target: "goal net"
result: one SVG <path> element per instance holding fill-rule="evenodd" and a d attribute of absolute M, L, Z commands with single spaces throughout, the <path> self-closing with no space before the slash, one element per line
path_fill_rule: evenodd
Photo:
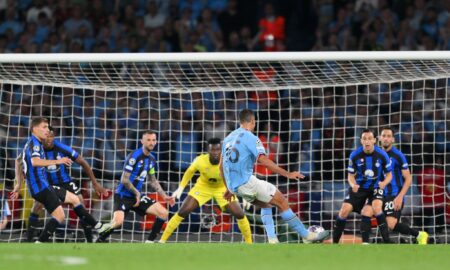
<path fill-rule="evenodd" d="M 113 192 L 118 185 L 126 155 L 139 147 L 142 132 L 151 129 L 158 132 L 158 145 L 154 152 L 158 162 L 157 177 L 166 192 L 171 193 L 176 189 L 184 172 L 196 156 L 206 151 L 205 140 L 214 137 L 223 138 L 238 125 L 237 116 L 240 110 L 246 108 L 253 109 L 257 117 L 256 133 L 265 145 L 269 157 L 285 169 L 301 171 L 307 178 L 301 181 L 287 180 L 256 165 L 254 174 L 275 184 L 288 198 L 291 207 L 307 225 L 320 225 L 330 230 L 348 189 L 346 169 L 350 152 L 359 146 L 359 135 L 364 128 L 371 128 L 377 132 L 387 124 L 395 129 L 396 146 L 406 155 L 414 179 L 406 198 L 401 220 L 414 228 L 429 231 L 434 242 L 445 243 L 449 242 L 450 202 L 449 197 L 450 103 L 450 52 L 324 52 L 320 53 L 287 53 L 139 54 L 60 54 L 0 55 L 0 171 L 1 217 L 8 222 L 0 232 L 0 241 L 24 242 L 32 201 L 25 186 L 18 201 L 7 198 L 13 187 L 14 161 L 29 136 L 29 120 L 37 115 L 50 119 L 57 139 L 78 151 L 92 167 L 98 181 Z M 210 202 L 192 213 L 168 240 L 176 242 L 242 242 L 235 219 Z M 111 219 L 113 206 L 112 196 L 100 198 L 94 193 L 86 175 L 77 164 L 69 168 L 72 179 L 83 188 L 84 203 L 95 217 L 105 222 Z M 130 211 L 122 228 L 112 235 L 112 242 L 144 241 L 154 222 L 154 216 L 141 217 Z M 57 230 L 53 241 L 85 241 L 80 224 L 70 207 L 64 206 L 67 218 L 64 226 Z M 252 207 L 247 212 L 255 241 L 264 243 L 265 237 L 258 209 Z M 353 213 L 347 223 L 345 240 L 358 243 L 360 217 Z M 301 242 L 297 235 L 292 233 L 278 217 L 276 221 L 278 238 L 284 242 Z M 176 205 L 169 208 L 171 215 L 177 211 L 195 181 L 196 175 Z M 393 233 L 392 238 L 402 242 L 413 242 L 411 238 Z M 379 234 L 374 226 L 371 238 L 376 242 Z M 44 224 L 47 214 L 41 212 L 40 225 Z M 157 199 L 153 191 L 149 189 L 144 192 Z M 11 213 L 6 212 L 7 203 Z"/>

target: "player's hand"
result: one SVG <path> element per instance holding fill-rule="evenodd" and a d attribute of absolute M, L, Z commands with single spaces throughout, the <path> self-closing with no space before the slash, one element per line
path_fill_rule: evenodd
<path fill-rule="evenodd" d="M 242 199 L 242 205 L 244 209 L 245 210 L 249 210 L 252 204 L 243 198 Z"/>
<path fill-rule="evenodd" d="M 56 160 L 56 164 L 61 165 L 59 164 L 63 164 L 67 166 L 71 166 L 73 162 L 70 158 L 66 157 L 63 157 L 63 158 Z"/>
<path fill-rule="evenodd" d="M 167 204 L 168 202 L 170 206 L 173 207 L 175 204 L 175 198 L 172 196 L 164 196 L 164 200 Z"/>
<path fill-rule="evenodd" d="M 385 190 L 383 189 L 387 186 L 386 185 L 384 181 L 380 181 L 382 182 L 379 182 L 379 188 Z"/>
<path fill-rule="evenodd" d="M 105 197 L 107 197 L 108 196 L 110 191 L 107 189 L 106 189 L 102 186 L 98 184 L 96 184 L 93 186 L 95 193 L 96 191 L 96 193 L 100 198 Z"/>
<path fill-rule="evenodd" d="M 358 192 L 360 186 L 358 184 L 354 184 L 356 185 L 353 185 L 352 190 L 354 193 Z"/>
<path fill-rule="evenodd" d="M 403 203 L 403 198 L 402 196 L 398 196 L 394 199 L 393 204 L 394 202 L 394 210 L 398 211 L 399 210 L 400 210 Z"/>
<path fill-rule="evenodd" d="M 184 188 L 180 187 L 179 187 L 172 193 L 171 197 L 177 199 L 177 200 L 180 199 L 181 196 L 183 192 Z"/>
<path fill-rule="evenodd" d="M 13 190 L 14 191 L 10 192 L 10 198 L 13 200 L 15 200 L 19 198 L 19 187 L 20 186 L 16 185 Z"/>
<path fill-rule="evenodd" d="M 136 203 L 132 206 L 134 207 L 138 207 L 140 203 L 140 198 L 141 200 L 140 195 L 141 194 L 137 194 L 135 195 Z"/>
<path fill-rule="evenodd" d="M 297 171 L 293 171 L 295 172 L 288 172 L 287 176 L 285 176 L 289 179 L 297 179 L 297 180 L 305 178 L 305 176 L 299 172 Z"/>
<path fill-rule="evenodd" d="M 223 196 L 223 198 L 229 202 L 231 202 L 231 198 L 232 199 L 234 195 L 231 191 L 227 189 Z"/>

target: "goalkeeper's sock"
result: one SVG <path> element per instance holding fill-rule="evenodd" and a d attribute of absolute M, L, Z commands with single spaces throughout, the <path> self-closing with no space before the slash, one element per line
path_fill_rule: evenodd
<path fill-rule="evenodd" d="M 406 235 L 411 235 L 415 237 L 416 237 L 419 235 L 419 231 L 416 230 L 411 228 L 406 224 L 398 222 L 395 226 L 393 230 L 393 231 Z"/>
<path fill-rule="evenodd" d="M 173 232 L 177 229 L 180 224 L 180 223 L 185 219 L 177 214 L 179 213 L 176 213 L 169 221 L 167 224 L 165 229 L 161 237 L 161 242 L 166 242 Z"/>
<path fill-rule="evenodd" d="M 360 227 L 362 238 L 362 242 L 365 243 L 369 243 L 370 234 L 371 228 L 371 217 L 363 216 L 362 217 Z"/>
<path fill-rule="evenodd" d="M 91 226 L 92 227 L 98 228 L 99 226 L 98 221 L 97 221 L 90 215 L 82 204 L 79 204 L 73 208 L 74 210 L 74 211 L 80 219 L 80 220 L 86 224 Z"/>
<path fill-rule="evenodd" d="M 52 217 L 47 223 L 45 226 L 38 239 L 39 242 L 47 242 L 49 238 L 55 231 L 60 224 L 56 219 Z"/>
<path fill-rule="evenodd" d="M 261 216 L 262 222 L 266 231 L 267 236 L 270 240 L 271 239 L 278 237 L 276 236 L 274 222 L 272 214 L 272 208 L 261 208 Z"/>
<path fill-rule="evenodd" d="M 237 219 L 237 223 L 240 230 L 244 238 L 245 243 L 250 244 L 252 244 L 253 243 L 251 231 L 250 225 L 248 220 L 246 216 L 245 216 L 241 219 Z"/>
<path fill-rule="evenodd" d="M 346 223 L 346 219 L 338 216 L 333 226 L 333 243 L 339 243 L 341 237 L 345 228 Z"/>
<path fill-rule="evenodd" d="M 87 224 L 82 220 L 80 220 L 80 222 L 83 228 L 84 233 L 86 240 L 88 243 L 92 243 L 93 241 L 92 228 L 93 227 Z"/>
<path fill-rule="evenodd" d="M 294 213 L 291 209 L 289 209 L 281 213 L 281 216 L 283 220 L 287 223 L 289 227 L 296 231 L 302 238 L 306 238 L 307 237 L 309 233 L 308 231 L 300 220 Z"/>
<path fill-rule="evenodd" d="M 155 240 L 159 233 L 160 233 L 161 229 L 166 221 L 167 220 L 163 219 L 157 217 L 152 227 L 152 229 L 148 237 L 148 240 L 153 241 Z"/>
<path fill-rule="evenodd" d="M 39 219 L 39 215 L 35 213 L 31 213 L 29 217 L 29 221 L 27 231 L 27 242 L 32 242 L 35 234 Z"/>
<path fill-rule="evenodd" d="M 377 222 L 384 243 L 391 243 L 389 236 L 388 225 L 387 227 L 386 218 L 383 212 L 382 214 L 376 215 Z"/>

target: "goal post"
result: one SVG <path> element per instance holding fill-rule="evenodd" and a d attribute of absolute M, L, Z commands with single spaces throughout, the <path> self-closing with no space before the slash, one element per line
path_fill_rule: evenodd
<path fill-rule="evenodd" d="M 402 220 L 417 229 L 430 231 L 434 241 L 444 243 L 449 242 L 450 203 L 449 199 L 450 123 L 449 99 L 450 51 L 388 52 L 299 52 L 253 53 L 58 54 L 0 54 L 0 188 L 3 200 L 9 204 L 12 214 L 6 227 L 0 234 L 0 241 L 24 241 L 31 200 L 24 190 L 20 200 L 13 201 L 6 198 L 13 186 L 15 157 L 22 149 L 27 138 L 30 119 L 35 116 L 47 117 L 56 131 L 56 138 L 78 151 L 93 168 L 98 181 L 113 191 L 117 185 L 126 155 L 139 146 L 140 134 L 150 128 L 158 132 L 158 146 L 155 152 L 158 163 L 158 178 L 168 193 L 175 190 L 185 170 L 197 155 L 206 151 L 205 141 L 212 137 L 223 138 L 237 126 L 237 115 L 242 108 L 255 110 L 258 122 L 256 133 L 264 142 L 270 158 L 288 170 L 300 170 L 308 177 L 301 181 L 286 180 L 258 167 L 254 170 L 259 177 L 275 183 L 289 200 L 291 206 L 307 225 L 320 225 L 330 230 L 347 191 L 346 168 L 350 152 L 359 146 L 359 132 L 367 127 L 378 131 L 387 124 L 396 130 L 396 146 L 405 153 L 413 176 L 413 184 L 406 197 Z M 210 242 L 242 241 L 234 219 L 212 204 L 207 204 L 187 218 L 169 240 L 177 242 L 193 241 Z M 98 198 L 92 191 L 86 174 L 75 164 L 71 169 L 72 179 L 82 185 L 87 207 L 96 217 L 107 221 L 112 215 L 112 197 Z M 152 225 L 152 217 L 142 218 L 131 213 L 122 230 L 112 236 L 114 241 L 143 241 Z M 67 209 L 69 219 L 57 234 L 60 241 L 83 241 L 77 218 Z M 257 209 L 252 208 L 247 212 L 256 241 L 264 241 L 264 234 Z M 357 241 L 359 234 L 359 215 L 352 215 L 345 233 L 351 241 Z M 294 242 L 299 241 L 278 218 L 276 222 L 279 240 Z M 393 235 L 399 241 L 413 241 L 409 237 Z M 173 214 L 180 207 L 181 201 L 169 211 Z M 377 240 L 375 228 L 371 237 Z"/>

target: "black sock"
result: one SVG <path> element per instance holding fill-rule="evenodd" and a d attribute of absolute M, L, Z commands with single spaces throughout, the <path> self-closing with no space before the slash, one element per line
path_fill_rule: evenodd
<path fill-rule="evenodd" d="M 27 231 L 27 242 L 32 242 L 36 231 L 39 219 L 39 215 L 34 213 L 31 213 L 29 217 L 29 221 Z"/>
<path fill-rule="evenodd" d="M 417 237 L 419 233 L 417 230 L 410 228 L 407 224 L 401 223 L 398 222 L 394 228 L 393 231 L 406 235 L 411 235 L 415 237 Z"/>
<path fill-rule="evenodd" d="M 38 239 L 38 241 L 43 242 L 47 242 L 50 236 L 53 235 L 53 234 L 59 225 L 60 224 L 56 219 L 52 218 L 51 218 L 45 226 Z"/>
<path fill-rule="evenodd" d="M 346 219 L 341 218 L 338 216 L 333 226 L 333 243 L 339 243 L 340 239 L 345 228 L 346 220 Z"/>
<path fill-rule="evenodd" d="M 376 217 L 379 229 L 384 243 L 391 243 L 389 236 L 389 232 L 388 227 L 386 222 L 386 218 L 384 214 L 385 213 L 382 213 L 376 216 Z"/>
<path fill-rule="evenodd" d="M 90 225 L 91 227 L 95 227 L 98 222 L 89 214 L 82 204 L 79 205 L 73 208 L 78 217 L 86 224 Z"/>
<path fill-rule="evenodd" d="M 371 218 L 366 216 L 362 216 L 360 227 L 362 238 L 363 243 L 369 243 L 370 234 L 371 230 Z"/>
<path fill-rule="evenodd" d="M 152 230 L 149 235 L 148 238 L 148 240 L 153 241 L 155 240 L 161 230 L 162 227 L 166 221 L 166 220 L 161 219 L 157 217 L 153 225 Z"/>
<path fill-rule="evenodd" d="M 85 237 L 87 242 L 90 243 L 94 242 L 93 241 L 92 228 L 92 226 L 87 224 L 81 220 L 80 222 L 83 228 Z"/>

